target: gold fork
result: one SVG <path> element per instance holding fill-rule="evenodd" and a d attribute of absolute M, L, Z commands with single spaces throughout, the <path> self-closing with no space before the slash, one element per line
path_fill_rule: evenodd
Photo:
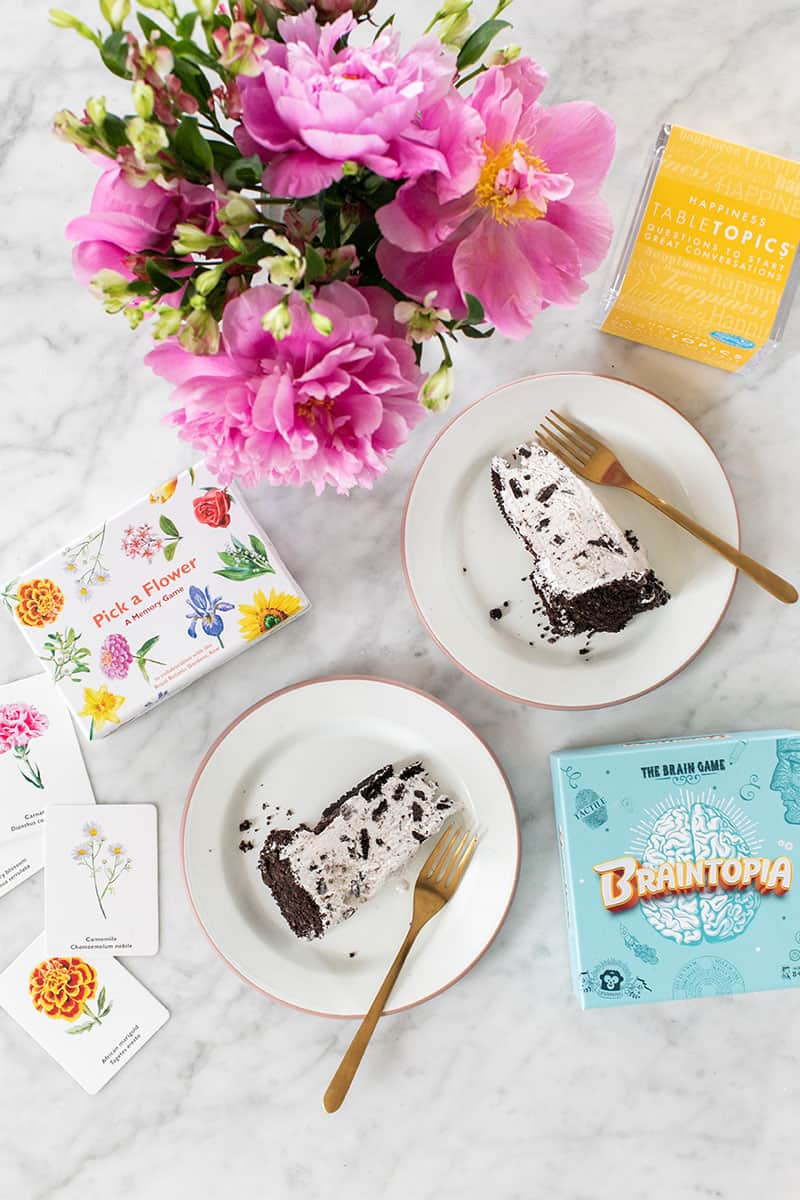
<path fill-rule="evenodd" d="M 597 439 L 591 432 L 553 409 L 535 433 L 540 443 L 580 476 L 592 482 L 622 488 L 640 497 L 718 553 L 775 597 L 785 603 L 796 603 L 799 594 L 793 585 L 716 535 L 670 504 L 660 498 L 632 478 L 611 450 Z"/>
<path fill-rule="evenodd" d="M 449 826 L 439 840 L 418 875 L 413 894 L 413 915 L 408 933 L 381 986 L 342 1060 L 325 1093 L 323 1102 L 326 1112 L 335 1112 L 343 1103 L 367 1046 L 413 944 L 422 928 L 453 896 L 473 855 L 478 836 L 459 826 Z"/>

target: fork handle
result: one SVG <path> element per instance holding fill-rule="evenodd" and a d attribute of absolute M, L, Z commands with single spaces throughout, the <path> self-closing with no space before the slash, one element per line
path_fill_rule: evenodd
<path fill-rule="evenodd" d="M 323 1103 L 325 1110 L 330 1113 L 338 1110 L 345 1098 L 372 1035 L 383 1012 L 391 992 L 422 925 L 412 921 L 411 927 L 369 1009 L 363 1019 L 325 1093 Z"/>
<path fill-rule="evenodd" d="M 798 599 L 798 593 L 793 585 L 716 535 L 670 504 L 663 500 L 634 480 L 630 480 L 624 487 L 646 501 L 687 531 L 713 549 L 780 601 L 788 604 L 795 603 Z"/>

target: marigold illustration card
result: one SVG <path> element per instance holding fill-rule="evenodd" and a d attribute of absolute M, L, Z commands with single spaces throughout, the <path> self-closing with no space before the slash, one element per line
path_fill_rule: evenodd
<path fill-rule="evenodd" d="M 87 739 L 104 736 L 306 611 L 310 605 L 234 486 L 221 487 L 202 463 L 166 482 L 121 514 L 111 518 L 0 588 L 0 598 L 64 695 Z"/>
<path fill-rule="evenodd" d="M 0 975 L 0 1006 L 28 1033 L 90 1094 L 96 1094 L 168 1020 L 168 1011 L 132 974 L 111 956 L 76 955 L 66 951 L 56 955 L 46 953 L 43 933 Z"/>
<path fill-rule="evenodd" d="M 33 834 L 0 845 L 0 898 L 41 869 L 44 861 L 43 841 L 41 835 Z"/>
<path fill-rule="evenodd" d="M 59 806 L 48 811 L 45 826 L 45 947 L 48 953 L 63 950 L 91 953 L 109 952 L 115 955 L 152 955 L 158 952 L 159 928 L 157 870 L 157 811 L 151 804 L 110 804 L 97 806 Z"/>
<path fill-rule="evenodd" d="M 58 691 L 44 673 L 0 686 L 0 844 L 25 838 L 43 830 L 45 808 L 51 805 L 68 804 L 94 804 L 94 797 L 70 716 Z"/>

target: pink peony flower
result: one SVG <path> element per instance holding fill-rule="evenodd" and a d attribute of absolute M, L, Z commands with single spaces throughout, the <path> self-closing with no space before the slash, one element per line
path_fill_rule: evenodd
<path fill-rule="evenodd" d="M 269 41 L 258 77 L 240 79 L 244 123 L 236 131 L 237 144 L 244 154 L 258 154 L 266 164 L 263 185 L 275 195 L 312 196 L 341 177 L 344 162 L 356 162 L 390 179 L 415 177 L 427 171 L 441 175 L 451 196 L 459 196 L 470 183 L 466 180 L 480 153 L 481 121 L 454 86 L 455 56 L 430 34 L 401 56 L 398 34 L 387 30 L 366 48 L 336 45 L 356 24 L 350 12 L 321 27 L 312 8 L 297 16 L 282 19 L 278 26 L 283 42 Z"/>
<path fill-rule="evenodd" d="M 100 651 L 100 663 L 103 674 L 110 679 L 121 679 L 127 677 L 129 669 L 133 661 L 133 655 L 127 640 L 125 636 L 120 634 L 109 634 L 102 644 Z"/>
<path fill-rule="evenodd" d="M 137 256 L 146 253 L 164 253 L 170 250 L 176 224 L 184 222 L 201 224 L 205 229 L 213 219 L 214 195 L 210 188 L 178 180 L 169 189 L 152 180 L 139 188 L 126 181 L 119 165 L 113 164 L 103 171 L 94 190 L 90 213 L 72 220 L 65 229 L 67 237 L 77 242 L 73 255 L 74 272 L 79 282 L 87 284 L 103 269 L 113 270 L 130 280 L 135 277 L 134 264 Z"/>
<path fill-rule="evenodd" d="M 34 706 L 20 702 L 16 702 L 0 706 L 0 755 L 19 747 L 26 747 L 33 739 L 42 735 L 49 726 L 49 718 Z"/>
<path fill-rule="evenodd" d="M 288 299 L 292 329 L 279 341 L 262 328 L 262 317 L 285 298 L 286 293 L 274 285 L 256 286 L 229 303 L 224 312 L 222 348 L 216 356 L 193 356 L 173 341 L 163 343 L 150 352 L 146 360 L 156 373 L 178 385 L 173 397 L 177 406 L 172 418 L 183 438 L 202 450 L 223 485 L 236 476 L 250 486 L 263 478 L 273 484 L 312 484 L 319 495 L 327 484 L 344 494 L 355 485 L 368 486 L 386 469 L 388 458 L 425 414 L 417 400 L 423 377 L 392 313 L 392 298 L 379 288 L 356 289 L 341 281 L 320 287 L 314 299 L 314 310 L 333 324 L 328 337 L 317 330 L 301 297 L 293 292 Z"/>
<path fill-rule="evenodd" d="M 435 291 L 437 306 L 448 308 L 457 319 L 466 315 L 465 295 L 472 294 L 481 301 L 487 317 L 501 333 L 517 338 L 527 335 L 535 316 L 549 304 L 574 305 L 587 286 L 582 277 L 599 266 L 610 244 L 612 226 L 606 206 L 597 194 L 613 158 L 615 136 L 612 118 L 592 104 L 578 101 L 546 109 L 536 102 L 546 80 L 546 74 L 528 58 L 488 70 L 480 79 L 469 102 L 484 124 L 483 150 L 477 171 L 460 197 L 453 199 L 432 172 L 402 186 L 394 200 L 376 214 L 384 238 L 376 255 L 386 279 L 418 301 Z"/>

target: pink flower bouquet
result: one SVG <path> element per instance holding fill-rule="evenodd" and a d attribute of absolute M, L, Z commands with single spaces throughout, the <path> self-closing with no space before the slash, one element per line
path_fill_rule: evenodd
<path fill-rule="evenodd" d="M 181 436 L 204 453 L 221 482 L 312 484 L 316 491 L 370 486 L 425 412 L 446 407 L 453 387 L 451 345 L 460 337 L 527 336 L 536 315 L 549 305 L 575 305 L 608 248 L 612 226 L 599 192 L 614 153 L 614 126 L 609 116 L 588 101 L 542 106 L 546 73 L 514 45 L 492 51 L 490 43 L 510 25 L 500 16 L 512 0 L 499 0 L 489 19 L 471 27 L 471 0 L 443 0 L 424 34 L 405 51 L 389 20 L 374 21 L 374 0 L 196 0 L 181 14 L 174 0 L 139 0 L 161 20 L 139 11 L 137 33 L 125 28 L 135 2 L 100 0 L 111 31 L 98 34 L 67 13 L 53 9 L 50 19 L 95 43 L 107 68 L 132 83 L 132 112 L 112 115 L 100 99 L 89 100 L 81 118 L 65 110 L 56 117 L 56 130 L 102 167 L 89 213 L 69 223 L 76 275 L 134 327 L 149 318 L 156 344 L 146 361 L 175 387 L 171 417 Z M 439 342 L 442 364 L 429 376 L 421 370 L 424 343 Z"/>

